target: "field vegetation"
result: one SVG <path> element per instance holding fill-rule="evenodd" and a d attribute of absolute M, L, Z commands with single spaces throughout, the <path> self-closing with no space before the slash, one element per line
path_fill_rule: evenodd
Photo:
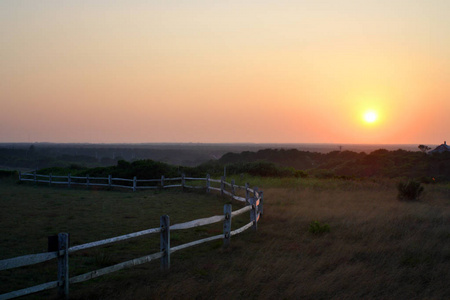
<path fill-rule="evenodd" d="M 379 149 L 369 153 L 348 151 L 334 151 L 327 153 L 300 151 L 296 149 L 264 149 L 254 152 L 228 153 L 221 157 L 217 163 L 231 166 L 230 171 L 237 167 L 252 166 L 260 163 L 262 168 L 256 168 L 259 170 L 263 169 L 272 176 L 291 176 L 304 177 L 308 175 L 323 178 L 339 177 L 348 179 L 377 177 L 390 178 L 396 178 L 400 177 L 415 178 L 427 183 L 438 181 L 443 182 L 450 181 L 450 152 L 428 154 L 418 151 L 411 151 L 401 150 L 389 151 L 385 149 Z M 257 175 L 266 176 L 262 173 Z"/>
<path fill-rule="evenodd" d="M 71 286 L 71 299 L 162 299 L 179 298 L 218 299 L 278 298 L 333 299 L 353 298 L 376 299 L 444 299 L 450 296 L 450 187 L 447 183 L 424 184 L 424 191 L 418 201 L 399 201 L 397 186 L 400 180 L 365 178 L 351 180 L 339 178 L 293 177 L 280 178 L 240 175 L 233 176 L 238 185 L 247 182 L 264 190 L 264 215 L 259 224 L 257 232 L 249 231 L 232 238 L 230 247 L 224 250 L 218 241 L 173 253 L 170 272 L 160 272 L 158 262 L 152 262 Z M 175 190 L 159 192 L 147 191 L 133 192 L 59 188 L 28 184 L 16 184 L 17 177 L 4 177 L 0 181 L 1 229 L 0 259 L 45 251 L 47 236 L 63 231 L 70 232 L 73 245 L 158 226 L 160 214 L 170 214 L 172 224 L 222 213 L 223 204 L 230 200 L 214 194 L 184 193 Z M 71 276 L 94 269 L 157 251 L 159 239 L 145 238 L 103 247 L 71 256 Z M 0 272 L 0 293 L 55 279 L 56 271 L 55 261 L 37 266 Z M 181 243 L 221 232 L 220 225 L 172 234 L 172 244 Z M 53 298 L 57 291 L 49 291 L 29 297 L 40 299 Z M 234 227 L 249 221 L 246 217 L 232 221 Z M 240 205 L 233 202 L 233 210 Z"/>
<path fill-rule="evenodd" d="M 367 154 L 363 152 L 358 153 L 349 151 L 334 151 L 327 153 L 310 152 L 293 149 L 265 149 L 254 152 L 246 151 L 240 153 L 228 153 L 218 160 L 212 160 L 193 167 L 172 165 L 150 159 L 130 161 L 120 160 L 114 165 L 106 167 L 97 167 L 91 168 L 76 164 L 68 164 L 64 166 L 51 167 L 39 170 L 39 174 L 65 175 L 103 177 L 109 175 L 116 177 L 132 179 L 135 175 L 139 179 L 151 179 L 160 178 L 161 174 L 167 177 L 177 177 L 184 173 L 188 176 L 203 177 L 208 173 L 216 177 L 223 175 L 226 167 L 226 174 L 243 176 L 244 174 L 259 177 L 264 177 L 290 179 L 312 177 L 316 179 L 336 179 L 355 180 L 381 178 L 412 180 L 421 183 L 450 183 L 450 153 L 427 154 L 419 151 L 409 151 L 401 150 L 391 151 L 380 149 Z"/>

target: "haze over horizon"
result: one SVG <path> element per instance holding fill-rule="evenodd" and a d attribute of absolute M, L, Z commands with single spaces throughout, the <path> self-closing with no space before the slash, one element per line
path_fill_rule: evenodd
<path fill-rule="evenodd" d="M 449 139 L 450 91 L 450 2 L 444 0 L 422 1 L 387 0 L 369 1 L 332 0 L 318 1 L 260 1 L 256 2 L 174 1 L 155 2 L 135 0 L 117 3 L 103 0 L 83 1 L 5 1 L 0 1 L 0 142 L 110 143 L 297 143 L 372 144 L 440 144 Z"/>

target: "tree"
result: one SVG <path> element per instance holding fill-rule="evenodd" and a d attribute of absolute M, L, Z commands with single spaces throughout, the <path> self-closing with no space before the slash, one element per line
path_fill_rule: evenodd
<path fill-rule="evenodd" d="M 425 145 L 419 145 L 418 148 L 424 153 L 425 153 L 429 150 L 431 150 L 431 148 Z"/>

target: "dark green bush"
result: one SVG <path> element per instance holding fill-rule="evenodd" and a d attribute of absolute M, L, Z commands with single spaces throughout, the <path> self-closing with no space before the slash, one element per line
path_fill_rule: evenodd
<path fill-rule="evenodd" d="M 398 183 L 397 187 L 398 191 L 398 199 L 401 200 L 413 201 L 419 199 L 424 189 L 419 182 L 418 182 L 411 180 L 405 183 L 403 182 Z"/>
<path fill-rule="evenodd" d="M 295 177 L 298 178 L 306 178 L 308 177 L 308 173 L 302 170 L 296 170 L 293 172 Z"/>
<path fill-rule="evenodd" d="M 326 233 L 330 232 L 330 226 L 326 223 L 322 224 L 318 221 L 314 221 L 310 223 L 309 228 L 309 232 L 315 234 L 319 234 Z"/>

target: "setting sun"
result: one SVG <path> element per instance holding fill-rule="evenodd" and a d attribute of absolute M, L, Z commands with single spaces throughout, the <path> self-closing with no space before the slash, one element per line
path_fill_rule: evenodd
<path fill-rule="evenodd" d="M 378 116 L 376 112 L 374 111 L 368 111 L 364 113 L 364 121 L 368 123 L 374 123 L 378 118 Z"/>
<path fill-rule="evenodd" d="M 253 143 L 424 144 L 436 145 L 450 139 L 447 125 L 450 100 L 450 19 L 448 15 L 450 1 L 410 1 L 392 0 L 370 1 L 335 0 L 313 1 L 83 1 L 29 1 L 1 0 L 0 5 L 0 143 L 52 142 L 57 143 Z"/>

